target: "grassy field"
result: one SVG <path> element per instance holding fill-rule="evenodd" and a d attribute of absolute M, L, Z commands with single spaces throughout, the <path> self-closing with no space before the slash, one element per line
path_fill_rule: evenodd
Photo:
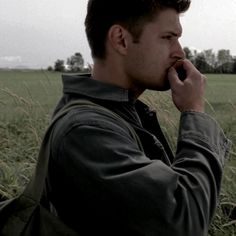
<path fill-rule="evenodd" d="M 0 116 L 0 195 L 3 198 L 9 198 L 14 196 L 19 193 L 28 181 L 36 162 L 38 149 L 43 135 L 51 116 L 54 107 L 62 93 L 61 78 L 60 74 L 46 71 L 0 71 L 0 107 L 1 111 Z M 206 104 L 207 102 L 206 112 L 214 117 L 221 125 L 227 136 L 232 140 L 234 145 L 236 142 L 236 75 L 207 75 Z M 236 148 L 233 144 L 229 159 L 226 163 L 220 198 L 220 203 L 210 230 L 209 235 L 214 236 L 231 236 L 236 235 Z M 175 148 L 175 142 L 177 134 L 179 114 L 171 102 L 171 96 L 169 92 L 161 93 L 146 91 L 142 97 L 143 100 L 157 110 L 157 114 L 163 129 L 167 135 L 173 149 Z"/>

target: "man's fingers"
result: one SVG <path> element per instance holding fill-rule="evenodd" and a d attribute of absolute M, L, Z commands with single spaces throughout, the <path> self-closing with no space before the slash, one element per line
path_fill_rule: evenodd
<path fill-rule="evenodd" d="M 171 67 L 168 72 L 168 78 L 171 88 L 173 88 L 181 85 L 182 84 L 178 77 L 178 75 L 176 71 L 173 67 Z"/>

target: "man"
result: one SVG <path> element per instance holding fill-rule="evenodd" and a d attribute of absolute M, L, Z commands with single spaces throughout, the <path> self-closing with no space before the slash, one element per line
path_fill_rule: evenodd
<path fill-rule="evenodd" d="M 214 120 L 204 113 L 204 97 L 205 78 L 189 61 L 184 59 L 184 53 L 178 40 L 183 32 L 178 16 L 189 8 L 190 0 L 89 0 L 85 23 L 87 36 L 91 49 L 94 65 L 92 75 L 63 75 L 64 94 L 57 107 L 56 112 L 69 102 L 78 99 L 90 101 L 106 108 L 115 113 L 132 126 L 141 143 L 135 140 L 127 124 L 104 110 L 91 106 L 84 106 L 74 109 L 58 122 L 53 133 L 52 152 L 49 165 L 48 184 L 49 197 L 59 217 L 81 235 L 138 236 L 170 236 L 200 236 L 206 234 L 217 204 L 224 160 L 228 149 L 228 141 Z M 145 89 L 164 90 L 171 89 L 174 103 L 181 113 L 177 150 L 174 156 L 171 151 L 156 119 L 156 114 L 138 99 Z M 187 76 L 182 82 L 176 73 L 177 68 L 182 68 Z"/>

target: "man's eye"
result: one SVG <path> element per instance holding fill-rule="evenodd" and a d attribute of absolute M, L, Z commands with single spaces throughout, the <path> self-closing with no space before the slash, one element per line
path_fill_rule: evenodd
<path fill-rule="evenodd" d="M 163 39 L 171 40 L 172 38 L 172 36 L 170 35 L 166 36 L 163 36 Z"/>

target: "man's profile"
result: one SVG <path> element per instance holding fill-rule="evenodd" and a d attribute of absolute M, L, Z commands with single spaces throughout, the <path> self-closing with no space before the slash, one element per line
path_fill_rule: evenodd
<path fill-rule="evenodd" d="M 63 95 L 56 108 L 55 113 L 69 102 L 79 99 L 92 102 L 109 110 L 121 117 L 125 123 L 106 112 L 90 106 L 78 108 L 71 111 L 57 123 L 53 135 L 48 174 L 48 192 L 50 200 L 60 218 L 81 235 L 124 236 L 154 236 L 197 236 L 206 235 L 217 204 L 224 160 L 228 147 L 228 142 L 218 124 L 204 112 L 204 103 L 205 77 L 187 60 L 179 41 L 182 34 L 182 27 L 179 20 L 180 14 L 188 10 L 191 0 L 89 0 L 85 22 L 85 28 L 94 63 L 92 75 L 63 75 Z M 137 98 L 147 89 L 158 91 L 171 90 L 173 102 L 180 112 L 179 131 L 176 154 L 172 153 L 153 111 Z M 125 122 L 130 125 L 139 138 L 141 145 L 135 140 Z M 177 71 L 181 68 L 185 73 L 185 78 L 179 79 Z"/>

